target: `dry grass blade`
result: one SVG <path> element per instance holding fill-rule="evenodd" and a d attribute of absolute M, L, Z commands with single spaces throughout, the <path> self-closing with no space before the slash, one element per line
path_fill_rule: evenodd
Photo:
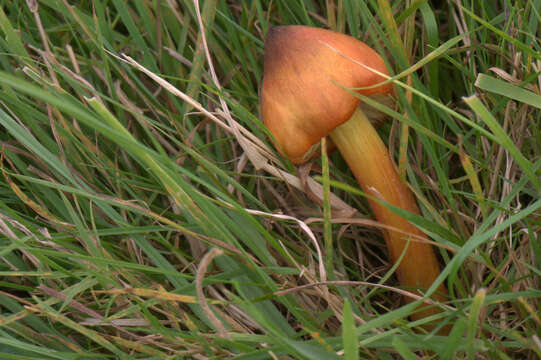
<path fill-rule="evenodd" d="M 251 144 L 245 148 L 249 150 L 249 156 L 252 163 L 256 169 L 263 169 L 273 175 L 283 180 L 295 188 L 305 191 L 299 178 L 270 164 L 270 162 L 275 163 L 279 163 L 267 146 L 242 126 L 236 123 L 235 128 L 240 133 L 242 133 L 241 142 L 245 144 Z M 143 72 L 171 93 L 189 103 L 195 108 L 219 126 L 230 133 L 234 132 L 231 126 L 225 123 L 219 118 L 204 108 L 201 104 L 174 87 L 166 81 L 142 66 L 130 57 L 124 54 L 124 60 L 131 65 Z M 354 214 L 357 211 L 347 204 L 334 194 L 331 194 L 331 205 L 336 209 L 350 215 Z M 323 200 L 322 186 L 309 177 L 308 182 L 310 189 L 318 198 Z"/>
<path fill-rule="evenodd" d="M 212 248 L 201 260 L 196 275 L 196 288 L 198 301 L 201 308 L 205 313 L 207 317 L 213 324 L 217 330 L 219 336 L 223 338 L 230 339 L 230 337 L 227 331 L 221 321 L 214 313 L 207 302 L 204 295 L 203 288 L 203 281 L 207 271 L 208 267 L 215 257 L 222 255 L 223 251 L 217 248 Z"/>

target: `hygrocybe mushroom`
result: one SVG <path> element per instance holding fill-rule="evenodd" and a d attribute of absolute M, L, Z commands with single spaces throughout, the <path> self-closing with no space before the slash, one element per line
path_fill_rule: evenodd
<path fill-rule="evenodd" d="M 382 230 L 392 261 L 397 261 L 407 246 L 406 252 L 397 270 L 399 282 L 410 290 L 426 290 L 440 274 L 439 265 L 432 246 L 418 238 L 426 239 L 426 235 L 409 222 L 389 209 L 376 199 L 414 213 L 420 213 L 409 188 L 400 178 L 385 146 L 367 116 L 373 111 L 363 111 L 359 105 L 360 100 L 343 88 L 352 89 L 373 86 L 385 80 L 380 74 L 388 74 L 383 60 L 374 50 L 353 37 L 327 30 L 303 26 L 280 26 L 270 29 L 265 43 L 264 70 L 260 101 L 262 120 L 274 137 L 277 148 L 295 163 L 301 163 L 310 158 L 322 137 L 329 136 L 347 162 L 363 191 L 369 195 L 368 199 L 377 221 L 395 230 Z M 363 95 L 375 97 L 382 101 L 391 99 L 392 85 L 388 83 L 357 92 Z M 439 311 L 433 307 L 416 312 L 413 318 L 418 319 Z M 433 299 L 442 300 L 446 291 L 442 284 Z"/>

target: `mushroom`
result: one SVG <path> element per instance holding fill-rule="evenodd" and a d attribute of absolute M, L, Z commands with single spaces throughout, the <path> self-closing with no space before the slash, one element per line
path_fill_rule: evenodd
<path fill-rule="evenodd" d="M 385 102 L 391 99 L 392 87 L 390 83 L 374 86 L 386 79 L 381 74 L 388 74 L 383 60 L 373 49 L 353 37 L 327 30 L 304 26 L 275 26 L 270 29 L 265 42 L 264 71 L 260 96 L 261 115 L 264 123 L 273 136 L 276 147 L 294 163 L 299 164 L 310 158 L 322 138 L 328 135 L 346 161 L 364 193 L 368 195 L 368 201 L 377 220 L 384 225 L 383 233 L 393 264 L 406 251 L 397 269 L 397 276 L 400 284 L 410 290 L 426 290 L 440 274 L 440 268 L 434 251 L 425 234 L 415 226 L 388 208 L 386 203 L 413 213 L 420 214 L 415 200 L 407 185 L 399 177 L 386 147 L 371 123 L 374 111 L 363 111 L 358 98 L 344 89 L 366 88 L 356 92 Z M 435 306 L 416 311 L 412 316 L 414 320 L 439 312 Z M 445 298 L 445 288 L 442 284 L 432 298 L 442 302 Z"/>

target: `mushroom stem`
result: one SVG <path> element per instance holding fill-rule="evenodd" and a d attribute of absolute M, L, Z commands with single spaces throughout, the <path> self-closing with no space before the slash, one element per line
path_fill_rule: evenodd
<path fill-rule="evenodd" d="M 428 241 L 419 240 L 420 238 L 427 240 L 427 236 L 415 226 L 389 209 L 383 203 L 370 199 L 372 197 L 413 213 L 420 214 L 412 194 L 405 183 L 401 180 L 390 157 L 386 147 L 362 110 L 358 107 L 352 116 L 348 121 L 337 127 L 329 135 L 350 167 L 363 191 L 370 196 L 368 200 L 377 220 L 383 224 L 398 230 L 383 230 L 385 240 L 393 263 L 399 259 L 403 251 L 406 251 L 397 269 L 397 274 L 400 284 L 412 291 L 419 289 L 423 291 L 429 288 L 440 273 L 439 265 L 432 246 Z M 418 311 L 411 315 L 413 319 L 420 319 L 440 311 L 432 306 Z M 432 298 L 439 301 L 445 300 L 446 289 L 442 284 Z"/>

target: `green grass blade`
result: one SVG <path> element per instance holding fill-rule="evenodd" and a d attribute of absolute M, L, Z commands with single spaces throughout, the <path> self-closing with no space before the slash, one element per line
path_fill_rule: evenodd
<path fill-rule="evenodd" d="M 537 108 L 541 110 L 541 96 L 533 92 L 514 85 L 502 80 L 483 74 L 479 74 L 475 82 L 475 86 L 486 91 L 507 97 L 514 100 L 524 103 Z"/>

